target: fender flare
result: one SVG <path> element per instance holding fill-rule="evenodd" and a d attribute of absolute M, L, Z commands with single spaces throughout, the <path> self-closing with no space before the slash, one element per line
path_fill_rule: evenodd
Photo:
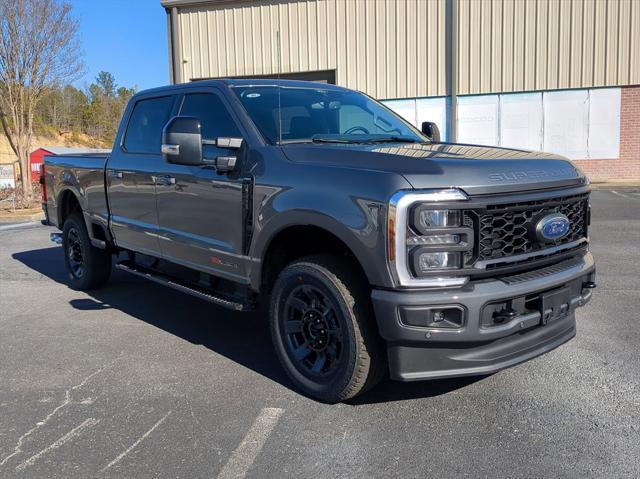
<path fill-rule="evenodd" d="M 66 199 L 70 195 L 74 197 L 80 207 L 81 211 L 84 212 L 85 208 L 83 199 L 72 186 L 65 186 L 56 194 L 56 219 L 60 228 L 64 227 L 63 226 L 63 219 L 62 217 L 64 209 L 64 205 L 70 200 Z"/>
<path fill-rule="evenodd" d="M 275 237 L 280 233 L 291 227 L 309 226 L 319 228 L 336 237 L 349 249 L 362 268 L 370 285 L 384 285 L 390 281 L 385 278 L 386 268 L 386 262 L 384 268 L 380 268 L 380 261 L 376 258 L 374 249 L 367 246 L 359 239 L 356 230 L 351 229 L 332 217 L 321 213 L 310 211 L 291 210 L 279 214 L 260 230 L 250 251 L 250 255 L 255 265 L 251 270 L 251 283 L 254 288 L 259 289 L 262 278 L 264 257 Z"/>

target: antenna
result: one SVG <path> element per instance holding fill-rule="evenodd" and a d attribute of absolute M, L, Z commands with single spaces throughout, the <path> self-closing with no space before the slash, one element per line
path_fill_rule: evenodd
<path fill-rule="evenodd" d="M 277 87 L 278 91 L 278 119 L 279 125 L 278 130 L 279 144 L 282 144 L 282 126 L 281 103 L 281 85 L 278 83 Z M 277 79 L 280 80 L 280 77 L 282 69 L 282 60 L 281 47 L 280 32 L 278 29 L 276 33 L 277 41 L 278 67 Z"/>

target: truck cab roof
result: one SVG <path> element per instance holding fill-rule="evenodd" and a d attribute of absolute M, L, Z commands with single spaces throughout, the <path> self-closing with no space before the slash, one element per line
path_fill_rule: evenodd
<path fill-rule="evenodd" d="M 147 95 L 151 93 L 158 93 L 175 91 L 177 89 L 211 87 L 224 87 L 228 88 L 246 86 L 276 86 L 292 88 L 320 88 L 324 90 L 337 91 L 351 91 L 343 87 L 327 83 L 323 83 L 299 80 L 292 80 L 265 78 L 233 79 L 235 78 L 219 78 L 221 79 L 200 80 L 189 83 L 170 85 L 139 91 L 135 96 L 140 96 Z"/>

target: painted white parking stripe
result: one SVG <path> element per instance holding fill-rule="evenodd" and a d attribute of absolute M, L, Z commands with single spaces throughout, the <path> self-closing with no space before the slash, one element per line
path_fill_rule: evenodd
<path fill-rule="evenodd" d="M 126 456 L 143 441 L 158 427 L 163 423 L 172 412 L 173 411 L 169 411 L 146 432 L 139 438 L 128 448 L 123 452 L 115 458 L 99 472 L 103 472 L 118 463 Z"/>
<path fill-rule="evenodd" d="M 32 465 L 41 457 L 47 453 L 60 447 L 66 443 L 80 435 L 84 430 L 94 426 L 101 421 L 93 418 L 89 418 L 47 447 L 31 457 L 16 467 L 16 471 L 21 471 Z"/>
<path fill-rule="evenodd" d="M 256 458 L 276 425 L 284 410 L 279 408 L 264 408 L 260 413 L 247 433 L 241 442 L 231 455 L 229 459 L 219 474 L 217 479 L 239 479 L 244 478 Z"/>
<path fill-rule="evenodd" d="M 21 228 L 29 226 L 34 226 L 39 224 L 35 222 L 24 222 L 26 223 L 21 223 L 5 225 L 0 225 L 0 231 L 10 230 L 12 229 Z"/>
<path fill-rule="evenodd" d="M 614 190 L 610 190 L 612 193 L 618 196 L 622 197 L 626 199 L 634 199 L 624 194 Z"/>

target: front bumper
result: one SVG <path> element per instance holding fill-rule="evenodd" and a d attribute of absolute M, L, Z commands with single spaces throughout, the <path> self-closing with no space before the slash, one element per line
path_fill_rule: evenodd
<path fill-rule="evenodd" d="M 373 290 L 372 299 L 380 333 L 387 343 L 391 378 L 405 381 L 492 373 L 548 352 L 575 336 L 575 310 L 590 300 L 592 291 L 583 286 L 595 280 L 595 264 L 590 252 L 580 258 L 554 266 L 514 276 L 467 284 L 464 288 L 427 291 Z M 421 327 L 404 324 L 401 312 L 407 308 L 417 311 L 435 306 L 461 307 L 465 312 L 464 322 L 460 328 Z M 546 294 L 562 289 L 568 308 L 548 322 L 541 311 L 531 307 Z M 494 324 L 487 321 L 495 304 L 519 305 L 518 315 L 506 321 Z"/>

